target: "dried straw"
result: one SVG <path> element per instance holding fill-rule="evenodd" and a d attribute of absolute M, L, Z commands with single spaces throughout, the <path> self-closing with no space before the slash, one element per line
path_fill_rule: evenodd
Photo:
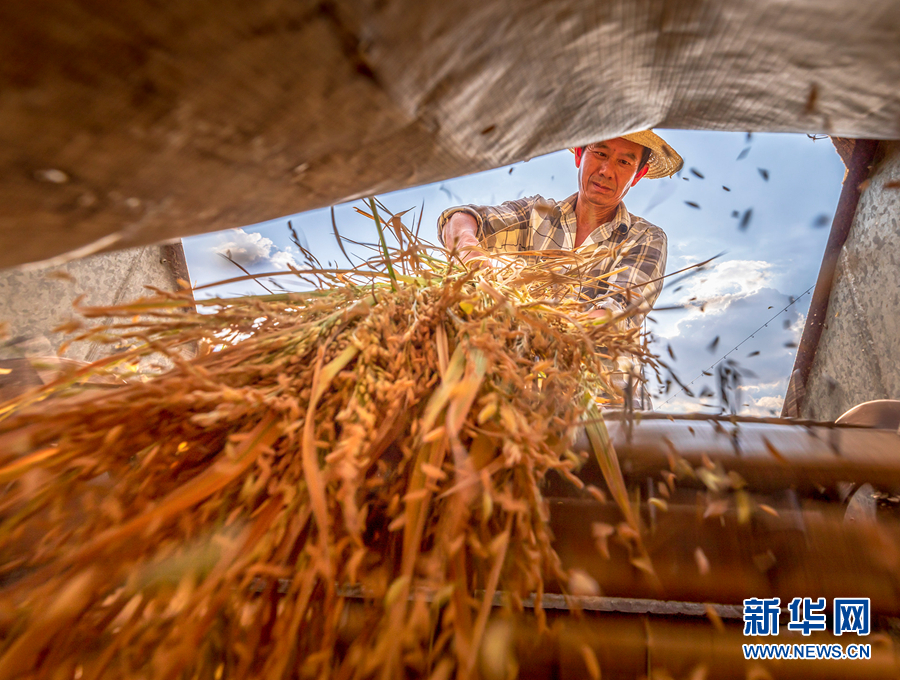
<path fill-rule="evenodd" d="M 609 359 L 643 352 L 636 332 L 586 315 L 570 270 L 587 265 L 572 254 L 554 253 L 548 262 L 507 258 L 500 267 L 474 270 L 439 256 L 392 215 L 382 223 L 398 237 L 399 248 L 382 247 L 368 269 L 302 271 L 320 282 L 316 291 L 201 302 L 215 313 L 186 311 L 184 294 L 161 294 L 121 306 L 80 309 L 86 317 L 115 319 L 103 327 L 76 330 L 76 340 L 131 340 L 138 348 L 73 373 L 0 409 L 0 479 L 7 487 L 0 501 L 0 678 L 117 678 L 472 677 L 496 592 L 513 612 L 529 594 L 536 594 L 538 620 L 544 589 L 569 587 L 548 532 L 540 482 L 551 469 L 569 478 L 580 461 L 569 449 L 571 430 L 599 402 L 617 399 Z M 125 387 L 100 389 L 86 384 L 88 376 L 109 373 L 152 352 L 167 355 L 175 367 L 147 381 L 133 377 Z M 596 417 L 592 430 L 605 471 L 614 477 L 619 468 Z M 178 347 L 197 342 L 216 349 L 188 362 Z M 347 617 L 351 608 L 364 620 L 348 640 Z M 612 491 L 630 513 L 624 488 L 613 482 Z"/>

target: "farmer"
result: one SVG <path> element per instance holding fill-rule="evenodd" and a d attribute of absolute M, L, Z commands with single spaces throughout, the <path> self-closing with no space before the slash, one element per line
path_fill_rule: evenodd
<path fill-rule="evenodd" d="M 683 160 L 662 138 L 650 131 L 642 131 L 572 149 L 578 174 L 578 192 L 561 202 L 537 196 L 506 202 L 499 206 L 460 206 L 445 210 L 438 220 L 439 239 L 449 248 L 457 248 L 463 260 L 481 259 L 490 264 L 484 252 L 511 253 L 525 251 L 576 249 L 591 258 L 592 265 L 586 275 L 582 295 L 594 301 L 595 314 L 615 314 L 629 309 L 631 315 L 619 322 L 629 328 L 639 327 L 661 291 L 667 251 L 665 232 L 642 218 L 629 213 L 622 201 L 631 187 L 644 177 L 651 179 L 671 176 L 683 166 Z M 595 276 L 620 269 L 602 282 L 590 282 Z"/>

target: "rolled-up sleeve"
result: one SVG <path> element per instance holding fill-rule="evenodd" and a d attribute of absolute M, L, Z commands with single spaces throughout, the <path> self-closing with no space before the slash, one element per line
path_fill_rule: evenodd
<path fill-rule="evenodd" d="M 537 197 L 531 197 L 506 202 L 498 206 L 489 206 L 467 205 L 449 208 L 442 213 L 438 220 L 438 236 L 441 244 L 445 245 L 443 232 L 447 222 L 454 213 L 465 212 L 473 216 L 478 226 L 476 237 L 485 249 L 502 252 L 511 252 L 529 249 L 532 238 L 532 230 L 530 226 L 530 213 Z"/>

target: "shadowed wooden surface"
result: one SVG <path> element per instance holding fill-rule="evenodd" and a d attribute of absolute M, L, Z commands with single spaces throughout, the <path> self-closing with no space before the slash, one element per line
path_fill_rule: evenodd
<path fill-rule="evenodd" d="M 572 145 L 648 127 L 825 132 L 848 137 L 900 137 L 900 22 L 894 1 L 731 0 L 721 3 L 687 0 L 519 2 L 456 0 L 418 2 L 300 1 L 153 3 L 146 0 L 39 0 L 0 6 L 0 267 L 49 258 L 70 251 L 93 252 L 248 224 L 353 198 L 487 169 Z"/>

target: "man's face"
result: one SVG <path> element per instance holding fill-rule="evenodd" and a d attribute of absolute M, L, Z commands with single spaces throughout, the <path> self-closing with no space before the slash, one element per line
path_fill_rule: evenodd
<path fill-rule="evenodd" d="M 615 207 L 624 197 L 630 188 L 639 180 L 643 173 L 639 174 L 638 169 L 643 150 L 642 145 L 620 138 L 588 145 L 584 150 L 579 168 L 579 200 L 585 200 L 591 204 L 603 208 Z"/>

